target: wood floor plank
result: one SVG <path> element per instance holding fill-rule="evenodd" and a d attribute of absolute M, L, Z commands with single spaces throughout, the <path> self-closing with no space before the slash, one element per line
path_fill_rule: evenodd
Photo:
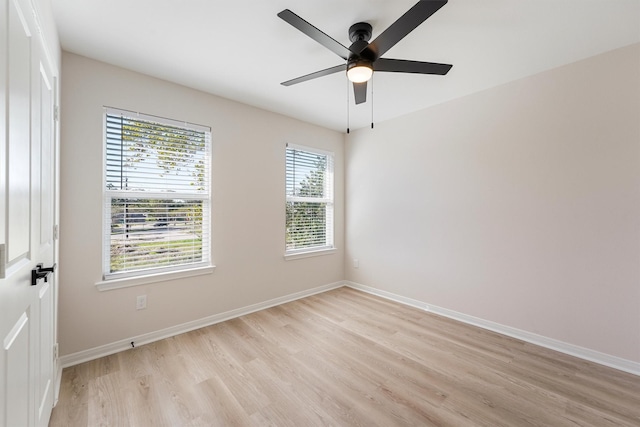
<path fill-rule="evenodd" d="M 88 425 L 88 379 L 83 378 L 83 374 L 87 372 L 82 365 L 78 365 L 63 370 L 63 379 L 60 386 L 60 396 L 64 396 L 65 400 L 63 404 L 58 404 L 52 413 L 50 421 L 50 425 L 67 426 L 84 426 Z"/>
<path fill-rule="evenodd" d="M 640 426 L 640 377 L 599 365 L 348 288 L 340 288 L 78 365 L 64 370 L 59 401 L 52 415 L 50 426 L 368 426 L 561 426 Z"/>

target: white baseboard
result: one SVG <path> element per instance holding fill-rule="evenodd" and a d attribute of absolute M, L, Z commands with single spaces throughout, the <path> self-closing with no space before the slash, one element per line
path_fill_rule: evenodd
<path fill-rule="evenodd" d="M 543 347 L 626 372 L 640 376 L 640 363 L 631 361 L 550 338 L 468 315 L 451 310 L 439 307 L 423 302 L 357 283 L 346 281 L 346 286 L 423 310 L 508 336 Z"/>
<path fill-rule="evenodd" d="M 130 349 L 132 341 L 138 346 L 225 321 L 268 308 L 341 287 L 346 286 L 410 306 L 521 340 L 586 360 L 636 375 L 640 376 L 640 363 L 627 360 L 532 333 L 429 304 L 424 302 L 353 282 L 347 281 L 329 284 L 255 304 L 161 330 L 125 339 L 112 343 L 60 357 L 57 365 L 60 372 L 64 368 Z M 59 373 L 58 381 L 62 378 Z"/>
<path fill-rule="evenodd" d="M 119 341 L 82 351 L 62 356 L 59 360 L 60 369 L 72 366 L 132 348 L 131 341 L 137 346 L 146 344 L 208 326 L 258 311 L 344 286 L 344 282 L 338 282 L 325 285 L 244 307 L 225 312 L 157 331 L 127 338 Z"/>

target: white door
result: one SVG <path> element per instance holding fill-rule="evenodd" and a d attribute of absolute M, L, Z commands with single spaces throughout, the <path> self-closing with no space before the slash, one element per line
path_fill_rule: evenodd
<path fill-rule="evenodd" d="M 54 382 L 54 330 L 56 274 L 49 274 L 47 281 L 40 279 L 32 286 L 32 271 L 40 262 L 45 269 L 54 265 L 54 218 L 55 162 L 54 93 L 53 77 L 39 34 L 29 0 L 0 0 L 0 427 L 47 426 L 53 404 Z"/>

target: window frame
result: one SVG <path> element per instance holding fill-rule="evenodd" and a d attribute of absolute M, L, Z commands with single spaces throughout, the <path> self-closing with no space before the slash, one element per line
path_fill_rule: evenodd
<path fill-rule="evenodd" d="M 212 263 L 212 217 L 211 213 L 212 205 L 211 157 L 212 145 L 211 128 L 206 126 L 105 106 L 103 110 L 102 191 L 102 280 L 96 283 L 100 291 L 191 276 L 212 273 L 215 267 Z M 135 120 L 147 121 L 191 131 L 205 132 L 204 174 L 205 190 L 201 192 L 159 191 L 111 190 L 107 188 L 107 116 L 120 115 Z M 113 199 L 179 200 L 188 201 L 202 201 L 202 261 L 196 262 L 158 267 L 140 268 L 134 270 L 111 272 L 111 233 L 112 219 L 111 204 Z"/>
<path fill-rule="evenodd" d="M 287 143 L 285 149 L 285 204 L 292 202 L 321 203 L 326 203 L 325 226 L 325 242 L 323 245 L 288 249 L 286 238 L 287 231 L 286 212 L 285 215 L 285 251 L 284 256 L 286 260 L 289 260 L 321 255 L 328 255 L 336 252 L 335 239 L 335 153 L 327 150 L 297 144 Z M 287 167 L 286 154 L 288 150 L 293 150 L 325 156 L 327 157 L 325 172 L 325 192 L 324 197 L 319 198 L 315 197 L 293 196 L 289 195 L 287 190 L 288 172 Z"/>

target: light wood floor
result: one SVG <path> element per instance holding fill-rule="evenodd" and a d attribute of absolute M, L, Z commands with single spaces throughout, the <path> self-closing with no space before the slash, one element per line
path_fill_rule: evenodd
<path fill-rule="evenodd" d="M 640 378 L 379 298 L 348 288 L 341 288 L 65 369 L 63 375 L 59 402 L 53 412 L 50 426 L 354 426 L 567 426 L 640 426 Z"/>

